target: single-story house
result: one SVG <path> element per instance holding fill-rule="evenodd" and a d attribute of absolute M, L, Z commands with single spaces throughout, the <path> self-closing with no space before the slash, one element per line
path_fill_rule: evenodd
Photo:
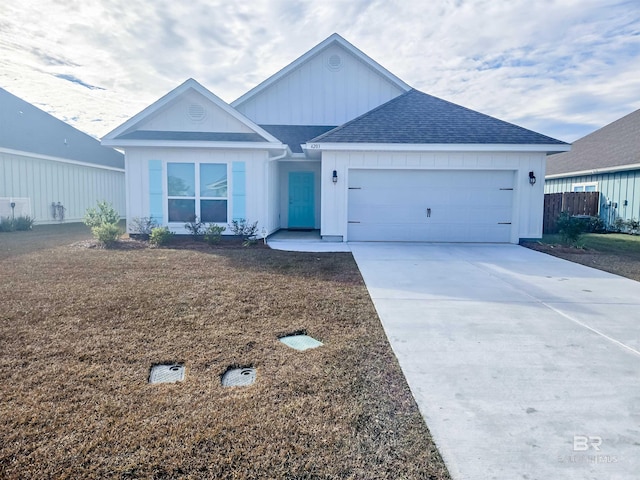
<path fill-rule="evenodd" d="M 104 137 L 103 145 L 124 149 L 127 184 L 127 218 L 150 217 L 177 233 L 186 233 L 184 223 L 194 217 L 223 225 L 236 218 L 258 223 L 258 229 L 268 235 L 280 229 L 318 229 L 325 241 L 519 242 L 521 238 L 538 238 L 542 236 L 543 184 L 547 153 L 569 150 L 569 144 L 417 91 L 335 33 L 296 60 L 229 104 L 191 78 Z"/>
<path fill-rule="evenodd" d="M 39 224 L 56 223 L 61 221 L 76 222 L 82 221 L 87 208 L 95 206 L 97 201 L 109 201 L 123 217 L 125 210 L 125 188 L 124 155 L 116 150 L 101 145 L 100 141 L 78 130 L 10 93 L 0 87 L 0 217 L 27 215 L 31 217 Z"/>
<path fill-rule="evenodd" d="M 625 116 L 572 143 L 572 151 L 549 156 L 547 160 L 547 174 L 545 178 L 545 193 L 556 193 L 590 191 L 600 192 L 600 216 L 609 227 L 618 218 L 625 220 L 640 219 L 640 109 Z"/>

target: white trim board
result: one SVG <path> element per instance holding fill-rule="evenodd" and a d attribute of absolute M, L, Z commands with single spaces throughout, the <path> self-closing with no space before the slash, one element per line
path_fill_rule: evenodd
<path fill-rule="evenodd" d="M 124 173 L 126 169 L 92 163 L 66 159 L 62 158 L 29 152 L 9 149 L 0 147 L 0 153 L 4 153 L 14 155 L 33 158 L 70 164 L 87 167 L 120 172 Z"/>
<path fill-rule="evenodd" d="M 637 164 L 632 164 L 617 166 L 598 168 L 594 169 L 570 172 L 558 174 L 545 175 L 545 179 L 551 179 L 564 178 L 578 176 L 593 175 L 617 172 L 621 171 L 634 170 L 640 169 L 640 163 L 635 163 Z"/>

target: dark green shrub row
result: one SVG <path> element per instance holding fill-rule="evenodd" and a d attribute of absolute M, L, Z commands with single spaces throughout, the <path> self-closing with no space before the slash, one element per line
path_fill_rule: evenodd
<path fill-rule="evenodd" d="M 29 216 L 20 216 L 15 218 L 5 217 L 0 217 L 0 232 L 25 231 L 31 230 L 35 221 L 36 220 Z"/>

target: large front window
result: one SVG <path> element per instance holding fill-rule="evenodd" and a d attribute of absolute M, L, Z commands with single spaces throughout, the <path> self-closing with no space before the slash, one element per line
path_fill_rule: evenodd
<path fill-rule="evenodd" d="M 213 223 L 227 223 L 227 164 L 202 163 L 198 164 L 190 163 L 167 163 L 168 222 L 179 222 L 183 223 L 193 221 L 197 216 L 202 222 Z"/>

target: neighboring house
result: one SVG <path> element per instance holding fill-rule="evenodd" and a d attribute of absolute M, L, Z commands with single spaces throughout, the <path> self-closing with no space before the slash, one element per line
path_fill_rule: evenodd
<path fill-rule="evenodd" d="M 323 239 L 337 241 L 517 242 L 522 238 L 538 238 L 542 236 L 543 182 L 547 153 L 569 150 L 568 144 L 419 92 L 406 84 L 338 35 L 333 35 L 229 105 L 191 78 L 103 138 L 103 145 L 125 149 L 127 180 L 127 218 L 151 217 L 178 233 L 185 233 L 184 223 L 196 215 L 203 221 L 225 225 L 235 218 L 258 222 L 258 230 L 268 235 L 280 229 L 319 229 Z M 540 180 L 531 186 L 530 175 Z"/>
<path fill-rule="evenodd" d="M 124 216 L 125 202 L 124 155 L 114 149 L 102 146 L 98 140 L 74 128 L 4 90 L 0 88 L 0 216 L 29 215 L 39 224 L 56 223 L 60 221 L 75 222 L 82 220 L 87 208 L 95 206 L 97 201 L 107 200 Z M 11 203 L 15 206 L 12 212 Z"/>
<path fill-rule="evenodd" d="M 547 174 L 545 180 L 545 193 L 555 193 L 589 191 L 600 191 L 600 217 L 610 226 L 618 217 L 627 220 L 640 218 L 640 109 L 574 142 L 570 152 L 549 156 L 547 162 Z"/>

